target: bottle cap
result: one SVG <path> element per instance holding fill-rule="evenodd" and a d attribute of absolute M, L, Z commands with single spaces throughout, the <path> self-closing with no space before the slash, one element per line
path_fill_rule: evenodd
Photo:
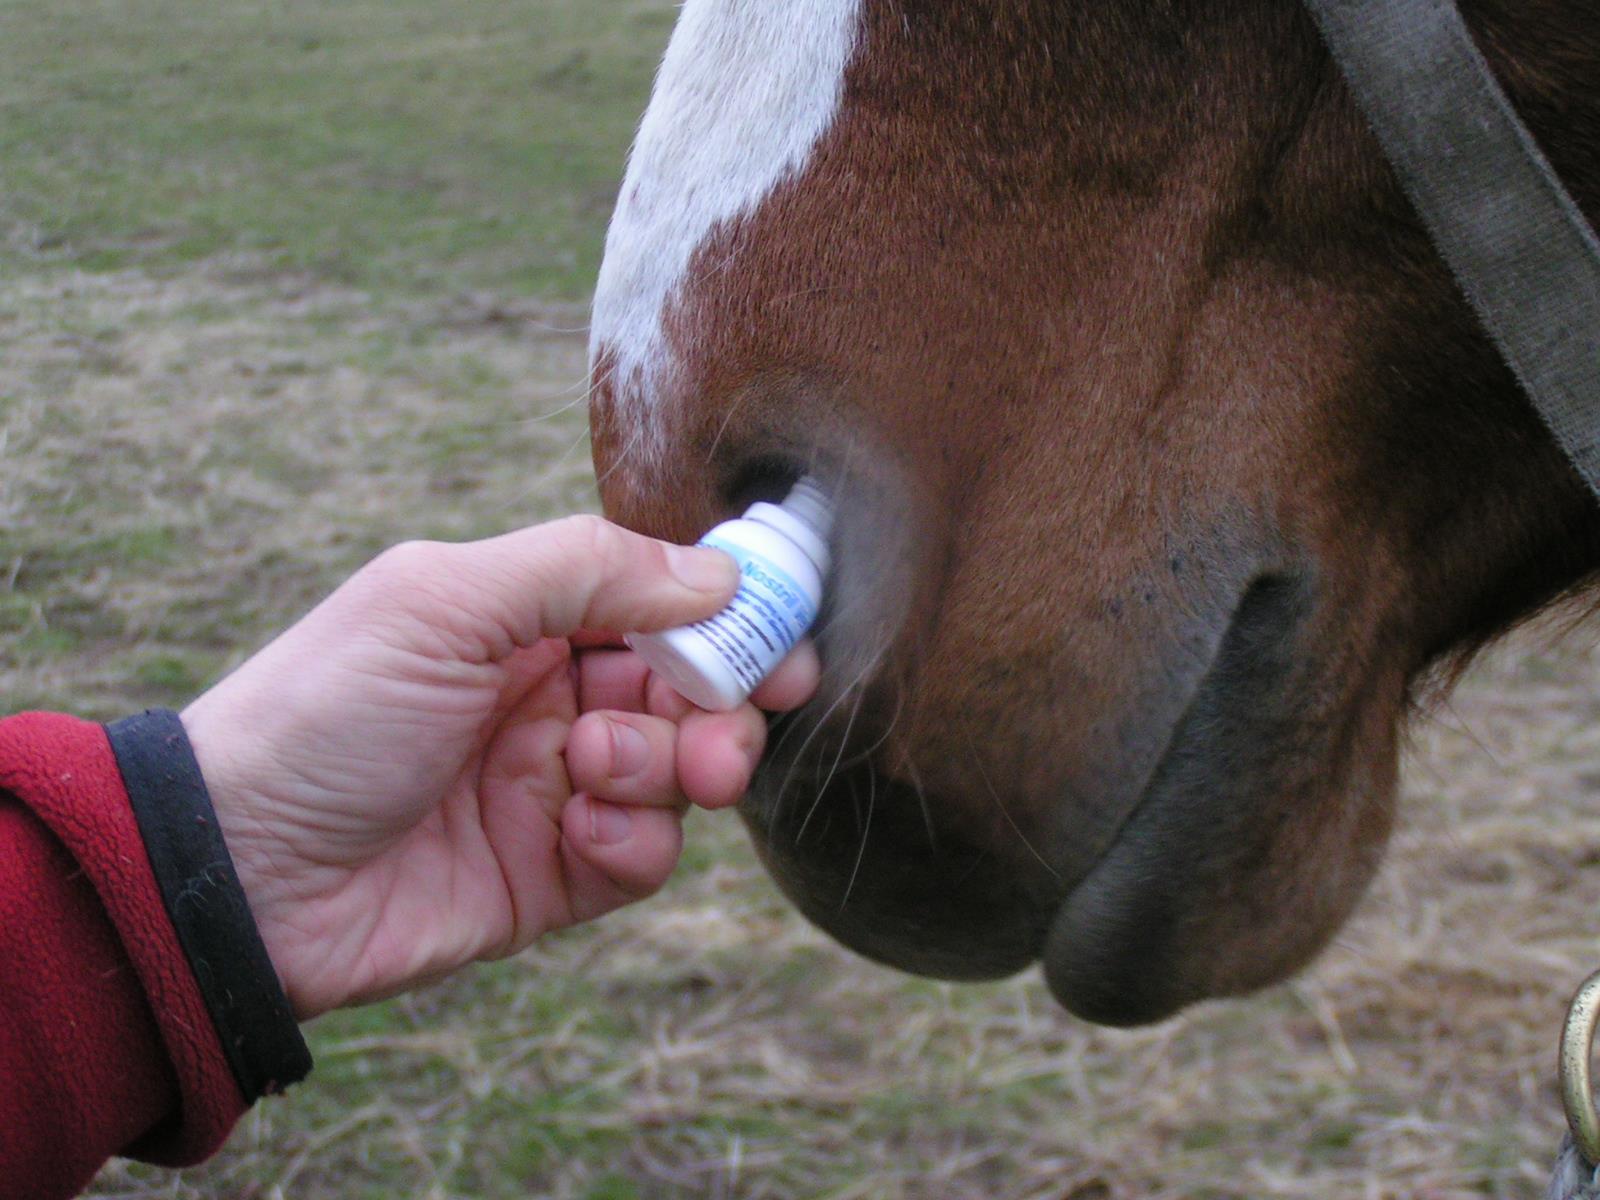
<path fill-rule="evenodd" d="M 812 528 L 825 541 L 830 534 L 834 515 L 834 506 L 814 477 L 806 476 L 797 482 L 782 503 L 781 507 L 792 513 Z"/>
<path fill-rule="evenodd" d="M 826 575 L 830 560 L 828 537 L 833 523 L 834 506 L 813 477 L 805 476 L 793 487 L 781 504 L 758 502 L 746 510 L 745 517 L 762 523 L 780 532 L 805 553 L 818 568 L 819 573 Z"/>

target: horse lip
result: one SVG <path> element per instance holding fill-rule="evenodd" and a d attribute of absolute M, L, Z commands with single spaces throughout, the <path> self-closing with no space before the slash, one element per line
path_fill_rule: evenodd
<path fill-rule="evenodd" d="M 1056 898 L 981 847 L 946 829 L 930 832 L 924 800 L 912 786 L 877 774 L 864 762 L 854 776 L 838 772 L 820 797 L 819 815 L 812 820 L 810 807 L 777 803 L 761 777 L 740 807 L 758 853 L 776 883 L 807 918 L 837 940 L 866 957 L 912 973 L 955 980 L 993 979 L 1011 975 L 1037 961 Z M 873 814 L 865 826 L 847 818 L 845 793 L 861 780 L 876 790 Z"/>
<path fill-rule="evenodd" d="M 1190 911 L 1207 900 L 1201 867 L 1229 849 L 1228 837 L 1239 816 L 1228 770 L 1227 726 L 1218 727 L 1218 713 L 1265 705 L 1293 666 L 1292 634 L 1302 627 L 1311 607 L 1310 586 L 1302 579 L 1273 576 L 1257 579 L 1244 593 L 1210 664 L 1191 696 L 1143 790 L 1102 852 L 1064 897 L 1042 949 L 1046 980 L 1057 1000 L 1076 1015 L 1100 1024 L 1127 1026 L 1156 1022 L 1213 993 L 1207 954 L 1191 954 L 1184 933 Z"/>

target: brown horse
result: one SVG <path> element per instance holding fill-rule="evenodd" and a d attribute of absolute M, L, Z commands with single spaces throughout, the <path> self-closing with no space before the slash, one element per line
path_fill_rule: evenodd
<path fill-rule="evenodd" d="M 1482 334 L 1368 134 L 1312 24 L 1293 0 L 688 0 L 622 187 L 595 304 L 592 380 L 596 464 L 607 513 L 646 532 L 682 539 L 811 469 L 831 480 L 843 503 L 831 599 L 819 640 L 828 670 L 823 695 L 781 728 L 744 812 L 769 869 L 807 915 L 850 946 L 905 969 L 961 979 L 1010 973 L 1038 958 L 1062 1003 L 1100 1022 L 1147 1022 L 1198 999 L 1260 987 L 1301 966 L 1330 938 L 1371 877 L 1392 822 L 1398 733 L 1416 695 L 1502 629 L 1581 585 L 1600 562 L 1600 522 L 1585 491 Z M 1590 0 L 1467 0 L 1461 7 L 1491 64 L 1591 220 L 1600 214 L 1600 9 Z"/>

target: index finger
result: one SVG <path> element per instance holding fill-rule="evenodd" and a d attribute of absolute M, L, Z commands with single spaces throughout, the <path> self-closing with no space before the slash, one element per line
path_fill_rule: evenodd
<path fill-rule="evenodd" d="M 371 584 L 385 599 L 387 607 L 423 621 L 435 632 L 446 635 L 458 651 L 499 659 L 544 637 L 566 637 L 581 629 L 591 634 L 657 631 L 702 619 L 725 607 L 738 587 L 738 569 L 731 557 L 717 550 L 677 546 L 640 535 L 594 516 L 575 516 L 465 544 L 412 543 L 389 552 L 369 568 Z"/>

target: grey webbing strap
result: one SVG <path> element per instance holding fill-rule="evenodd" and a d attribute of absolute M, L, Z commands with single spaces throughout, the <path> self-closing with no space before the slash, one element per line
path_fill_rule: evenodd
<path fill-rule="evenodd" d="M 1572 1137 L 1569 1133 L 1563 1139 L 1545 1196 L 1545 1200 L 1600 1200 L 1600 1180 L 1594 1167 L 1586 1162 L 1573 1143 Z"/>
<path fill-rule="evenodd" d="M 1496 81 L 1451 0 L 1305 0 L 1353 93 L 1439 251 L 1508 364 L 1590 489 L 1600 496 L 1600 243 Z"/>

